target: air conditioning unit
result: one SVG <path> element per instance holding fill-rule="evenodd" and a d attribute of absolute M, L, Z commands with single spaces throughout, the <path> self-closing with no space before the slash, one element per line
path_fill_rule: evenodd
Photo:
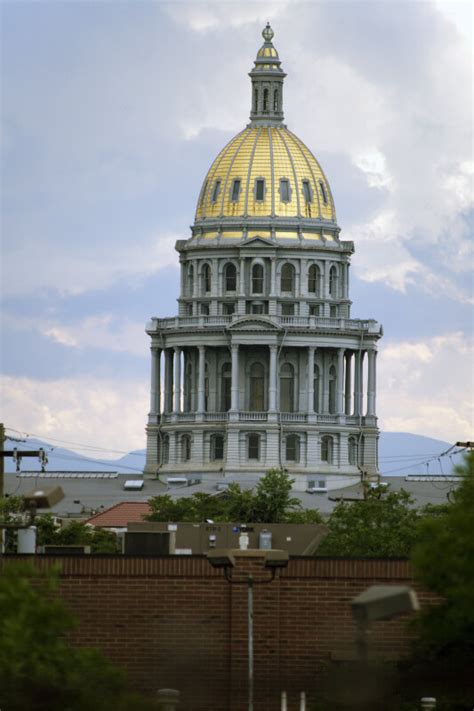
<path fill-rule="evenodd" d="M 86 545 L 55 545 L 51 544 L 49 545 L 45 545 L 38 548 L 39 552 L 40 552 L 46 555 L 65 555 L 69 556 L 90 554 L 91 550 L 90 546 Z"/>
<path fill-rule="evenodd" d="M 315 494 L 322 494 L 327 493 L 328 490 L 327 487 L 311 486 L 313 487 L 309 487 L 306 489 L 306 493 Z"/>
<path fill-rule="evenodd" d="M 169 487 L 170 486 L 186 486 L 188 485 L 188 481 L 187 477 L 167 477 L 166 481 Z"/>

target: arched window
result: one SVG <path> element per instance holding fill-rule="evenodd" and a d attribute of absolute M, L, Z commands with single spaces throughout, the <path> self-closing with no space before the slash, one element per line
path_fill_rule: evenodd
<path fill-rule="evenodd" d="M 281 292 L 293 293 L 294 289 L 295 271 L 293 265 L 289 263 L 285 263 L 282 268 L 281 273 L 281 278 L 280 282 Z"/>
<path fill-rule="evenodd" d="M 273 110 L 274 112 L 278 112 L 279 108 L 278 107 L 278 90 L 276 89 L 274 90 L 273 101 Z"/>
<path fill-rule="evenodd" d="M 333 364 L 329 369 L 329 401 L 328 405 L 329 413 L 334 415 L 336 412 L 336 369 Z"/>
<path fill-rule="evenodd" d="M 269 101 L 269 92 L 267 88 L 265 88 L 263 92 L 263 112 L 268 112 L 268 111 L 269 105 L 268 107 Z"/>
<path fill-rule="evenodd" d="M 259 460 L 260 456 L 260 435 L 252 433 L 248 435 L 247 444 L 247 452 L 249 460 Z"/>
<path fill-rule="evenodd" d="M 252 294 L 262 294 L 264 287 L 264 272 L 263 265 L 259 264 L 254 264 L 252 268 Z"/>
<path fill-rule="evenodd" d="M 336 267 L 332 265 L 329 272 L 329 292 L 330 296 L 335 297 L 337 296 L 338 282 L 338 275 Z"/>
<path fill-rule="evenodd" d="M 192 412 L 192 387 L 193 383 L 192 372 L 192 365 L 189 361 L 186 366 L 185 377 L 185 383 L 184 406 L 185 412 Z"/>
<path fill-rule="evenodd" d="M 225 292 L 236 292 L 237 273 L 235 265 L 231 263 L 228 263 L 225 268 Z"/>
<path fill-rule="evenodd" d="M 223 364 L 221 374 L 221 407 L 224 412 L 230 410 L 231 406 L 231 382 L 232 384 L 231 363 L 227 362 Z"/>
<path fill-rule="evenodd" d="M 224 434 L 216 433 L 211 435 L 210 442 L 210 457 L 211 461 L 219 461 L 224 459 Z"/>
<path fill-rule="evenodd" d="M 205 293 L 209 293 L 211 290 L 211 269 L 208 263 L 203 265 L 201 272 L 202 284 L 202 291 Z"/>
<path fill-rule="evenodd" d="M 286 437 L 286 461 L 298 462 L 300 458 L 300 452 L 299 454 L 300 446 L 300 439 L 298 435 L 294 434 L 291 434 Z"/>
<path fill-rule="evenodd" d="M 319 368 L 316 363 L 314 366 L 314 377 L 313 384 L 314 390 L 313 399 L 314 411 L 319 414 L 320 410 L 320 373 Z"/>
<path fill-rule="evenodd" d="M 328 435 L 324 435 L 321 440 L 321 460 L 329 464 L 333 464 L 333 438 Z"/>
<path fill-rule="evenodd" d="M 257 88 L 254 88 L 254 112 L 257 112 L 258 110 L 258 92 Z"/>
<path fill-rule="evenodd" d="M 163 436 L 162 443 L 162 463 L 165 464 L 169 463 L 169 436 L 170 435 L 166 434 Z"/>
<path fill-rule="evenodd" d="M 358 445 L 356 437 L 352 436 L 348 440 L 348 459 L 350 465 L 357 465 L 358 461 Z"/>
<path fill-rule="evenodd" d="M 194 268 L 192 264 L 191 263 L 188 267 L 188 294 L 189 296 L 193 296 L 194 286 Z"/>
<path fill-rule="evenodd" d="M 191 435 L 186 434 L 181 437 L 181 458 L 183 462 L 188 462 L 191 458 Z"/>
<path fill-rule="evenodd" d="M 312 264 L 308 271 L 308 292 L 319 296 L 320 290 L 321 273 L 318 265 Z"/>
<path fill-rule="evenodd" d="M 280 370 L 280 412 L 295 412 L 294 391 L 294 367 L 289 363 L 285 363 Z"/>
<path fill-rule="evenodd" d="M 252 364 L 250 371 L 249 394 L 249 407 L 250 411 L 256 412 L 264 410 L 264 379 L 264 368 L 263 364 L 257 362 Z"/>

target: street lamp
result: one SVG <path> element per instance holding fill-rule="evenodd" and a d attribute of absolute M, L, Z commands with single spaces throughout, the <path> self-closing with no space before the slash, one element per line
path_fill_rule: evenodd
<path fill-rule="evenodd" d="M 253 588 L 255 584 L 264 584 L 271 583 L 275 578 L 277 570 L 286 567 L 288 564 L 289 556 L 287 551 L 279 550 L 268 550 L 265 555 L 264 560 L 264 567 L 271 572 L 271 577 L 263 580 L 254 580 L 253 575 L 248 575 L 246 580 L 237 580 L 232 577 L 232 570 L 235 566 L 235 558 L 231 551 L 226 549 L 216 549 L 207 554 L 208 560 L 213 567 L 223 569 L 226 580 L 231 584 L 247 584 L 247 599 L 248 603 L 247 612 L 248 642 L 248 711 L 253 711 L 254 691 L 254 651 L 253 628 Z"/>

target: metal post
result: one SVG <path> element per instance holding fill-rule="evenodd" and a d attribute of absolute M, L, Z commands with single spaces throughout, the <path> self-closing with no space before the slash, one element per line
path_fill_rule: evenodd
<path fill-rule="evenodd" d="M 288 708 L 287 703 L 287 693 L 286 691 L 282 691 L 281 694 L 281 711 L 287 711 Z"/>
<path fill-rule="evenodd" d="M 300 694 L 300 706 L 299 711 L 306 711 L 306 694 L 303 690 Z"/>
<path fill-rule="evenodd" d="M 254 685 L 254 674 L 253 643 L 253 577 L 250 575 L 247 580 L 248 586 L 248 711 L 253 711 Z"/>

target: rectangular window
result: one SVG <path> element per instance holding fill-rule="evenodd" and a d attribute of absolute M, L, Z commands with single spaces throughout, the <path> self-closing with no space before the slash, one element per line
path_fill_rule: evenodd
<path fill-rule="evenodd" d="M 282 202 L 289 202 L 290 200 L 290 193 L 289 180 L 287 179 L 281 179 L 280 182 L 280 197 Z"/>
<path fill-rule="evenodd" d="M 241 181 L 240 179 L 234 179 L 232 186 L 231 195 L 231 201 L 233 202 L 237 202 L 239 198 L 240 193 Z"/>
<path fill-rule="evenodd" d="M 310 185 L 308 180 L 303 180 L 302 184 L 304 197 L 306 203 L 311 203 L 312 201 L 311 190 Z"/>
<path fill-rule="evenodd" d="M 312 316 L 319 316 L 320 314 L 320 309 L 319 305 L 310 305 L 309 310 L 309 315 Z"/>
<path fill-rule="evenodd" d="M 188 303 L 186 306 L 186 312 L 187 316 L 192 316 L 193 314 L 193 305 L 192 303 Z"/>
<path fill-rule="evenodd" d="M 213 190 L 211 198 L 211 200 L 214 204 L 216 202 L 219 194 L 221 182 L 220 180 L 216 180 Z"/>
<path fill-rule="evenodd" d="M 223 306 L 223 314 L 226 315 L 231 315 L 235 313 L 235 303 L 224 303 Z"/>
<path fill-rule="evenodd" d="M 251 304 L 251 313 L 254 314 L 264 314 L 265 312 L 265 307 L 264 303 L 258 302 L 256 302 Z"/>
<path fill-rule="evenodd" d="M 256 179 L 255 192 L 255 199 L 258 201 L 262 201 L 264 200 L 265 190 L 265 183 L 263 179 Z"/>
<path fill-rule="evenodd" d="M 320 181 L 319 184 L 323 201 L 323 202 L 326 206 L 328 204 L 328 200 L 326 190 L 324 183 Z"/>
<path fill-rule="evenodd" d="M 209 305 L 207 304 L 202 303 L 200 306 L 200 311 L 201 315 L 209 315 Z"/>
<path fill-rule="evenodd" d="M 259 454 L 260 436 L 256 434 L 250 434 L 248 437 L 248 460 L 259 460 Z"/>
<path fill-rule="evenodd" d="M 335 318 L 338 317 L 338 307 L 335 305 L 331 305 L 330 308 L 330 316 L 331 318 Z"/>
<path fill-rule="evenodd" d="M 295 305 L 292 303 L 283 303 L 281 307 L 281 314 L 284 316 L 293 316 L 295 312 Z"/>

